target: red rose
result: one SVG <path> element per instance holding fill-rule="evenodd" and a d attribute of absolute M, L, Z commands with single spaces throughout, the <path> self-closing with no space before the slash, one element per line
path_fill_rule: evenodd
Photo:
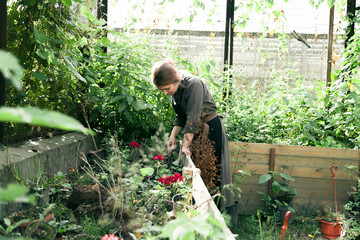
<path fill-rule="evenodd" d="M 136 148 L 134 147 L 140 148 L 140 145 L 135 141 L 134 141 L 130 143 L 130 146 L 134 148 Z"/>
<path fill-rule="evenodd" d="M 154 157 L 154 160 L 158 160 L 163 161 L 164 159 L 165 158 L 161 155 L 156 155 L 158 156 Z"/>

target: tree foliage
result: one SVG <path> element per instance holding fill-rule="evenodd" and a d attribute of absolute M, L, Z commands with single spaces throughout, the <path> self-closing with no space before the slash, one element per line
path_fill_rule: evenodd
<path fill-rule="evenodd" d="M 158 129 L 160 122 L 167 122 L 173 115 L 166 106 L 170 104 L 169 100 L 153 87 L 150 81 L 149 74 L 153 59 L 156 55 L 150 47 L 146 36 L 136 36 L 125 32 L 117 33 L 104 28 L 102 20 L 94 17 L 89 9 L 83 5 L 79 6 L 82 14 L 79 18 L 73 13 L 71 5 L 77 1 L 62 1 L 48 0 L 43 2 L 32 1 L 19 1 L 12 3 L 9 9 L 9 43 L 8 50 L 16 56 L 24 68 L 23 91 L 18 92 L 9 86 L 7 104 L 11 106 L 37 106 L 41 108 L 59 111 L 74 117 L 104 133 L 122 132 L 123 137 L 148 136 Z M 20 130 L 19 126 L 10 123 L 7 127 L 8 136 Z"/>

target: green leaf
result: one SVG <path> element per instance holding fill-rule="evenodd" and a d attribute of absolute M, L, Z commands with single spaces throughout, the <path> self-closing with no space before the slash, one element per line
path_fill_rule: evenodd
<path fill-rule="evenodd" d="M 11 224 L 11 223 L 10 219 L 6 218 L 3 219 L 5 224 L 8 226 L 12 225 Z"/>
<path fill-rule="evenodd" d="M 124 111 L 125 107 L 125 104 L 124 103 L 120 103 L 118 107 L 118 110 L 120 113 Z"/>
<path fill-rule="evenodd" d="M 48 60 L 48 54 L 49 56 L 48 50 L 43 48 L 38 48 L 36 52 L 38 56 L 40 56 L 42 59 L 47 60 Z"/>
<path fill-rule="evenodd" d="M 290 104 L 289 103 L 289 100 L 284 96 L 283 95 L 282 100 L 285 104 L 286 105 Z"/>
<path fill-rule="evenodd" d="M 81 14 L 85 17 L 90 21 L 96 24 L 97 25 L 102 26 L 106 24 L 106 21 L 103 19 L 98 20 L 90 11 L 87 7 L 83 5 L 80 10 Z"/>
<path fill-rule="evenodd" d="M 61 0 L 62 3 L 69 9 L 70 8 L 72 4 L 72 0 Z"/>
<path fill-rule="evenodd" d="M 112 102 L 117 102 L 123 97 L 120 95 L 118 95 L 114 97 L 109 101 Z"/>
<path fill-rule="evenodd" d="M 65 57 L 63 57 L 66 63 L 70 69 L 78 79 L 84 82 L 87 82 L 85 78 L 79 74 L 77 70 L 76 70 L 74 66 L 67 57 L 63 56 Z"/>
<path fill-rule="evenodd" d="M 142 100 L 138 100 L 131 102 L 132 106 L 137 110 L 141 110 L 146 109 L 146 102 Z"/>
<path fill-rule="evenodd" d="M 328 0 L 327 3 L 329 8 L 333 7 L 335 3 L 335 0 Z"/>
<path fill-rule="evenodd" d="M 275 194 L 279 194 L 281 187 L 282 186 L 278 183 L 280 182 L 274 181 L 272 184 L 272 189 Z"/>
<path fill-rule="evenodd" d="M 9 80 L 15 88 L 16 90 L 20 91 L 22 88 L 22 84 L 21 80 L 23 76 L 23 69 L 21 65 L 19 63 L 17 58 L 12 54 L 0 49 L 0 72 L 2 72 L 5 78 Z"/>
<path fill-rule="evenodd" d="M 146 168 L 141 168 L 140 171 L 143 176 L 147 176 L 145 175 L 151 176 L 154 172 L 154 168 L 148 167 Z"/>
<path fill-rule="evenodd" d="M 353 99 L 357 102 L 359 101 L 359 97 L 357 93 L 353 91 L 351 93 L 350 91 L 349 97 Z"/>
<path fill-rule="evenodd" d="M 33 76 L 38 79 L 42 81 L 46 79 L 47 79 L 46 73 L 45 75 L 43 72 L 37 71 L 39 72 L 32 72 L 32 76 Z"/>
<path fill-rule="evenodd" d="M 104 45 L 110 45 L 111 43 L 111 41 L 106 37 L 102 37 L 101 39 L 101 43 Z"/>
<path fill-rule="evenodd" d="M 125 112 L 124 110 L 125 116 L 129 122 L 132 122 L 133 120 L 132 115 L 129 111 L 125 110 Z"/>
<path fill-rule="evenodd" d="M 259 179 L 259 184 L 262 184 L 270 180 L 271 179 L 271 175 L 269 174 L 263 174 L 265 175 L 261 175 Z"/>
<path fill-rule="evenodd" d="M 324 102 L 326 106 L 329 104 L 330 100 L 330 96 L 328 95 L 326 95 L 325 99 L 324 97 Z"/>
<path fill-rule="evenodd" d="M 63 130 L 77 131 L 89 134 L 94 134 L 94 132 L 89 129 L 85 128 L 80 122 L 73 118 L 61 113 L 49 110 L 43 110 L 39 108 L 35 107 L 30 108 L 23 108 L 19 107 L 15 108 L 7 107 L 0 107 L 0 121 L 7 122 L 12 122 L 25 123 L 40 126 L 55 128 Z"/>
<path fill-rule="evenodd" d="M 94 121 L 98 118 L 98 114 L 97 113 L 93 113 L 93 115 L 92 113 L 89 119 L 89 122 L 93 122 Z"/>
<path fill-rule="evenodd" d="M 295 180 L 295 179 L 289 175 L 285 173 L 280 173 L 279 175 L 286 180 L 296 181 Z"/>
<path fill-rule="evenodd" d="M 47 36 L 43 33 L 39 32 L 37 28 L 35 26 L 34 29 L 34 34 L 37 41 L 42 44 L 46 42 L 48 40 Z"/>
<path fill-rule="evenodd" d="M 21 224 L 29 222 L 31 219 L 23 219 L 19 221 L 12 225 L 13 230 L 14 229 L 21 225 Z"/>
<path fill-rule="evenodd" d="M 128 95 L 127 97 L 127 101 L 130 103 L 132 103 L 134 101 L 132 96 Z"/>
<path fill-rule="evenodd" d="M 4 190 L 0 190 L 0 200 L 10 201 L 14 201 L 18 198 L 25 196 L 29 191 L 29 189 L 23 186 L 18 184 L 17 184 L 12 183 L 8 184 L 6 189 Z"/>
<path fill-rule="evenodd" d="M 280 190 L 285 192 L 289 192 L 290 190 L 291 189 L 285 186 L 280 185 Z"/>

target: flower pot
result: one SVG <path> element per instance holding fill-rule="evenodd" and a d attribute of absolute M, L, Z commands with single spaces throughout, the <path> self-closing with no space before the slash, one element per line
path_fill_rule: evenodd
<path fill-rule="evenodd" d="M 191 206 L 192 206 L 195 204 L 195 200 L 191 196 L 183 194 L 177 194 L 172 198 L 173 208 L 173 215 L 176 216 L 176 213 L 179 212 L 185 212 L 189 210 Z"/>
<path fill-rule="evenodd" d="M 319 220 L 321 228 L 322 233 L 325 238 L 330 239 L 335 239 L 340 236 L 341 232 L 341 227 L 339 223 L 333 222 L 329 222 L 321 220 Z"/>
<path fill-rule="evenodd" d="M 53 240 L 55 237 L 57 233 L 56 228 L 47 223 L 41 221 L 37 221 L 28 225 L 25 231 L 26 240 L 27 239 L 36 239 L 49 240 Z"/>

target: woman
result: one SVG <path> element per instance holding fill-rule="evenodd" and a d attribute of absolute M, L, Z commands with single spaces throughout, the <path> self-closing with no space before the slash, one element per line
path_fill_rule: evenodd
<path fill-rule="evenodd" d="M 184 135 L 181 153 L 191 156 L 191 152 L 190 148 L 192 141 L 196 135 L 197 125 L 203 113 L 205 116 L 205 121 L 209 127 L 208 139 L 214 143 L 215 155 L 220 166 L 220 181 L 219 186 L 221 190 L 221 195 L 223 196 L 220 200 L 219 209 L 223 210 L 234 205 L 234 200 L 232 190 L 232 181 L 230 167 L 228 142 L 224 127 L 220 118 L 216 113 L 216 104 L 205 84 L 200 79 L 193 77 L 184 77 L 177 69 L 172 62 L 162 62 L 154 65 L 152 71 L 152 76 L 153 84 L 166 95 L 172 96 L 172 105 L 176 114 L 176 118 L 174 124 L 168 143 L 167 142 L 168 152 L 175 145 L 176 137 L 183 128 Z"/>

